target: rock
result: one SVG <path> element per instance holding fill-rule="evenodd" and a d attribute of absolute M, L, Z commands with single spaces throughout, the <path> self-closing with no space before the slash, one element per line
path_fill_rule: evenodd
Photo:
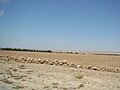
<path fill-rule="evenodd" d="M 77 66 L 73 63 L 72 63 L 68 66 L 72 67 Z"/>
<path fill-rule="evenodd" d="M 117 72 L 119 73 L 120 72 L 120 68 L 117 68 L 116 71 Z"/>
<path fill-rule="evenodd" d="M 77 65 L 77 68 L 80 68 L 80 65 Z"/>
<path fill-rule="evenodd" d="M 61 62 L 59 62 L 59 65 L 62 66 L 64 64 Z"/>
<path fill-rule="evenodd" d="M 93 67 L 90 69 L 94 70 L 98 70 L 98 68 L 97 67 Z"/>
<path fill-rule="evenodd" d="M 92 69 L 92 66 L 87 66 L 86 68 L 88 69 Z"/>

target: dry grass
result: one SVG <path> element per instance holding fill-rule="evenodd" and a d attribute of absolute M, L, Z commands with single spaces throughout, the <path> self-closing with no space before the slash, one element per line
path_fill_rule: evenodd
<path fill-rule="evenodd" d="M 52 85 L 58 85 L 58 83 L 52 83 Z"/>
<path fill-rule="evenodd" d="M 27 76 L 25 75 L 13 75 L 10 77 L 12 77 L 17 80 L 24 79 L 22 78 Z"/>
<path fill-rule="evenodd" d="M 25 87 L 18 85 L 13 87 L 15 89 L 23 89 Z"/>
<path fill-rule="evenodd" d="M 82 84 L 80 84 L 78 88 L 79 89 L 85 86 Z"/>
<path fill-rule="evenodd" d="M 79 79 L 83 79 L 83 74 L 79 74 L 75 75 L 76 78 Z"/>
<path fill-rule="evenodd" d="M 4 78 L 0 80 L 1 81 L 8 84 L 13 84 L 13 82 L 9 80 L 3 75 Z"/>
<path fill-rule="evenodd" d="M 26 69 L 25 65 L 20 65 L 22 66 L 19 66 L 20 69 Z"/>
<path fill-rule="evenodd" d="M 63 90 L 70 90 L 68 88 L 64 87 L 60 88 Z"/>
<path fill-rule="evenodd" d="M 8 76 L 9 75 L 13 75 L 11 70 L 7 69 L 8 70 L 5 70 Z"/>
<path fill-rule="evenodd" d="M 10 68 L 12 67 L 8 68 L 15 72 L 19 71 L 18 70 L 17 68 Z"/>

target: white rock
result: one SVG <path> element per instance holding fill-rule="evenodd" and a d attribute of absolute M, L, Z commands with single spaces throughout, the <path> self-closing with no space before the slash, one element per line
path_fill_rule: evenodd
<path fill-rule="evenodd" d="M 80 68 L 80 65 L 77 65 L 77 68 Z"/>

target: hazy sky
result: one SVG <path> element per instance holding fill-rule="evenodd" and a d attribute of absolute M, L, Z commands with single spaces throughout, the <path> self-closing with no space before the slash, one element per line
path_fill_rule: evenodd
<path fill-rule="evenodd" d="M 25 48 L 42 49 L 59 50 L 63 50 L 84 51 L 119 51 L 120 53 L 120 0 L 0 0 L 0 47 L 8 47 Z"/>

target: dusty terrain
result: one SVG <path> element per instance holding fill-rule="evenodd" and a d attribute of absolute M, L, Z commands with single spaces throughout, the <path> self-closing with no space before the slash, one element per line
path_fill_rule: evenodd
<path fill-rule="evenodd" d="M 25 63 L 16 62 L 12 62 L 1 60 L 0 61 L 0 90 L 17 90 L 15 89 L 23 90 L 120 90 L 120 73 L 118 72 L 114 72 L 98 71 L 81 68 L 67 67 L 63 66 L 59 66 L 43 64 Z M 67 60 L 68 62 L 77 64 L 77 65 L 101 67 L 116 69 L 116 68 L 119 69 L 120 67 L 120 56 L 95 55 L 87 54 L 86 55 L 80 54 L 72 54 L 52 53 L 42 53 L 26 52 L 22 52 L 4 51 L 0 51 L 0 55 L 19 57 L 21 56 L 26 57 L 37 58 L 55 60 Z"/>
<path fill-rule="evenodd" d="M 68 62 L 72 62 L 76 63 L 80 65 L 88 65 L 86 66 L 90 65 L 104 67 L 109 67 L 114 68 L 119 67 L 120 69 L 120 56 L 104 55 L 99 55 L 85 54 L 87 55 L 81 54 L 73 54 L 57 53 L 44 53 L 38 52 L 40 53 L 36 52 L 22 52 L 18 51 L 20 52 L 12 51 L 0 51 L 0 55 L 7 55 L 19 57 L 20 56 L 27 57 L 36 58 L 47 59 L 45 58 L 52 60 L 67 60 Z"/>

